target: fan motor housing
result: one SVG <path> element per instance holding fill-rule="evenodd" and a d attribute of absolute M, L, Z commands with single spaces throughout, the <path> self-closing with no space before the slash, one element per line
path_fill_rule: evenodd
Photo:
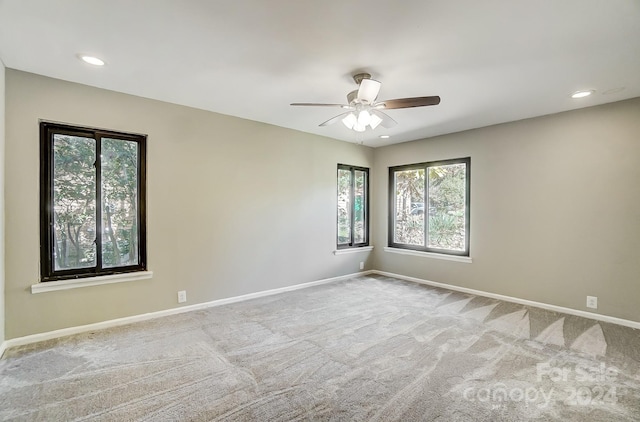
<path fill-rule="evenodd" d="M 360 85 L 360 84 L 363 79 L 370 79 L 371 77 L 372 76 L 368 73 L 358 73 L 353 76 L 353 78 L 356 83 L 356 84 Z"/>

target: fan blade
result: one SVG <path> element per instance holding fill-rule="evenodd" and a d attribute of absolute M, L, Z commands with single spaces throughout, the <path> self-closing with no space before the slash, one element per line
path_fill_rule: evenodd
<path fill-rule="evenodd" d="M 380 90 L 381 84 L 380 82 L 375 80 L 369 79 L 363 79 L 360 84 L 357 95 L 357 99 L 361 101 L 365 101 L 370 104 L 373 104 L 377 97 Z"/>
<path fill-rule="evenodd" d="M 320 124 L 319 126 L 326 126 L 331 125 L 339 121 L 345 117 L 352 112 L 347 112 L 336 116 Z"/>
<path fill-rule="evenodd" d="M 315 103 L 292 103 L 289 105 L 294 106 L 316 106 L 329 107 L 333 107 L 352 108 L 348 105 L 342 104 L 335 104 Z"/>
<path fill-rule="evenodd" d="M 440 102 L 440 96 L 429 96 L 427 97 L 421 97 L 407 98 L 388 100 L 382 101 L 376 105 L 384 105 L 384 109 L 395 109 L 416 107 L 438 105 Z"/>
<path fill-rule="evenodd" d="M 391 128 L 397 125 L 397 122 L 392 118 L 388 115 L 384 113 L 379 110 L 373 109 L 372 108 L 369 112 L 377 116 L 382 120 L 380 123 L 384 128 Z"/>

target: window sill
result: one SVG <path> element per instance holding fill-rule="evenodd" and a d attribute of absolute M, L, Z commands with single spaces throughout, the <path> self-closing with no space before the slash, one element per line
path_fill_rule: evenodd
<path fill-rule="evenodd" d="M 388 247 L 384 247 L 384 251 L 394 253 L 405 255 L 409 255 L 422 257 L 429 258 L 445 260 L 453 261 L 465 263 L 472 263 L 472 258 L 470 257 L 451 255 L 442 254 L 404 249 Z"/>
<path fill-rule="evenodd" d="M 365 247 L 358 247 L 352 248 L 338 249 L 333 251 L 334 255 L 340 255 L 353 253 L 362 252 L 368 252 L 372 251 L 374 247 L 372 246 L 367 246 Z"/>
<path fill-rule="evenodd" d="M 100 276 L 65 280 L 45 282 L 38 283 L 31 286 L 31 293 L 33 294 L 64 290 L 100 285 L 134 281 L 152 278 L 153 272 L 151 271 L 138 271 L 140 272 L 135 272 L 120 274 Z"/>

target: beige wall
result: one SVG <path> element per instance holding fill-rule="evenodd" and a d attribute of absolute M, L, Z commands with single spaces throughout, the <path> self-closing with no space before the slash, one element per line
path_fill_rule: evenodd
<path fill-rule="evenodd" d="M 586 311 L 585 295 L 599 296 L 599 313 L 640 321 L 640 188 L 640 99 L 633 100 L 376 149 L 372 149 L 250 121 L 70 83 L 6 69 L 6 107 L 6 157 L 5 164 L 6 226 L 5 310 L 6 334 L 9 338 L 176 307 L 176 291 L 187 290 L 187 305 L 356 272 L 360 261 L 367 261 L 367 267 Z M 38 119 L 148 134 L 148 255 L 154 279 L 33 295 L 29 287 L 39 280 L 39 173 Z M 392 254 L 381 250 L 387 240 L 387 183 L 389 166 L 466 156 L 472 157 L 471 264 Z M 369 259 L 366 254 L 335 255 L 335 183 L 337 162 L 372 167 L 372 235 L 376 248 Z"/>
<path fill-rule="evenodd" d="M 7 69 L 6 96 L 6 245 L 6 317 L 8 338 L 176 307 L 177 290 L 187 290 L 187 305 L 297 284 L 359 271 L 359 262 L 366 260 L 367 254 L 334 255 L 336 231 L 336 164 L 343 163 L 372 167 L 373 149 L 264 124 L 52 79 Z M 38 119 L 148 134 L 148 263 L 155 276 L 149 280 L 91 287 L 32 295 L 29 289 L 39 278 L 39 160 Z"/>
<path fill-rule="evenodd" d="M 599 297 L 599 313 L 640 322 L 640 97 L 631 100 L 376 149 L 373 174 L 375 222 L 372 228 L 374 244 L 373 267 L 379 270 L 582 310 L 589 310 L 585 305 L 587 295 Z M 471 264 L 392 254 L 381 249 L 387 242 L 387 208 L 388 167 L 397 165 L 471 156 Z"/>
<path fill-rule="evenodd" d="M 4 172 L 5 128 L 5 66 L 0 59 L 0 344 L 5 340 L 5 300 L 4 296 L 5 286 L 5 262 L 4 255 L 5 247 L 4 224 Z"/>

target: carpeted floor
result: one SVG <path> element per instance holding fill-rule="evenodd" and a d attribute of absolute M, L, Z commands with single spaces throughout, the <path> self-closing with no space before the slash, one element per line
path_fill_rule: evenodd
<path fill-rule="evenodd" d="M 591 421 L 640 421 L 640 338 L 638 330 L 377 276 L 363 276 L 344 281 L 229 305 L 212 308 L 8 350 L 0 364 L 0 418 L 4 420 L 111 420 L 134 421 L 182 420 L 275 421 L 304 420 L 363 421 L 520 421 L 524 420 Z"/>

